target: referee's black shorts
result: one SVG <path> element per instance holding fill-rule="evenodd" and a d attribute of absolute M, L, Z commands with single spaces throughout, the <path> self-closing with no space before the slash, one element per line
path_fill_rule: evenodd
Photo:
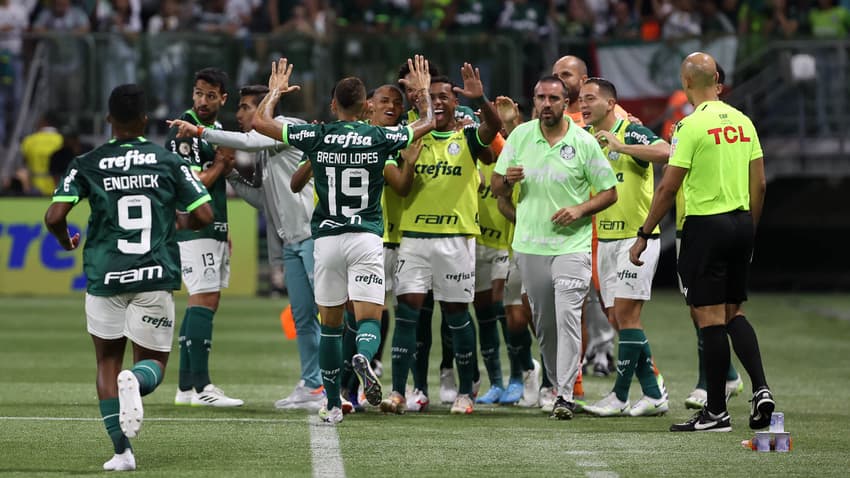
<path fill-rule="evenodd" d="M 678 263 L 678 270 L 682 283 L 687 303 L 692 306 L 700 306 L 724 304 L 739 304 L 747 299 L 747 287 L 750 263 L 754 242 L 754 230 L 751 214 L 747 211 L 733 211 L 728 213 L 706 216 L 687 216 L 682 233 L 681 247 Z"/>

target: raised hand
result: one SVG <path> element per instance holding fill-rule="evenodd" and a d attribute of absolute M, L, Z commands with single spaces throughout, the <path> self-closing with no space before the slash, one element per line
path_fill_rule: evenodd
<path fill-rule="evenodd" d="M 169 127 L 177 127 L 177 133 L 176 137 L 179 138 L 196 137 L 198 133 L 198 130 L 197 126 L 186 121 L 178 119 L 165 121 Z"/>
<path fill-rule="evenodd" d="M 459 94 L 471 99 L 475 99 L 482 98 L 484 95 L 483 83 L 481 82 L 479 69 L 474 67 L 468 63 L 464 63 L 461 69 L 461 73 L 463 81 L 463 88 L 457 87 L 453 87 L 453 91 L 457 94 Z"/>
<path fill-rule="evenodd" d="M 515 122 L 519 116 L 519 112 L 517 104 L 510 98 L 505 96 L 498 96 L 495 101 L 496 110 L 502 122 L 506 124 Z"/>
<path fill-rule="evenodd" d="M 431 78 L 429 68 L 429 61 L 422 55 L 416 54 L 413 59 L 408 58 L 408 66 L 410 70 L 410 80 L 402 78 L 398 81 L 406 88 L 412 89 L 416 91 L 425 90 L 427 91 L 430 87 Z"/>
<path fill-rule="evenodd" d="M 285 58 L 281 58 L 276 62 L 272 62 L 268 86 L 270 91 L 278 91 L 282 94 L 286 94 L 295 91 L 300 90 L 300 86 L 296 85 L 290 85 L 289 82 L 294 65 L 288 64 L 288 60 Z"/>

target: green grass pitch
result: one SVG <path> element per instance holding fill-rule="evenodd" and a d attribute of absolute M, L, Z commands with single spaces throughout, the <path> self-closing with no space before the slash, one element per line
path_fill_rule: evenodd
<path fill-rule="evenodd" d="M 793 450 L 787 454 L 745 451 L 738 443 L 753 436 L 747 425 L 749 384 L 745 374 L 746 392 L 729 403 L 734 426 L 731 433 L 673 434 L 667 431 L 670 423 L 690 417 L 682 402 L 695 383 L 695 335 L 684 305 L 676 293 L 661 291 L 645 306 L 643 318 L 655 358 L 671 393 L 670 411 L 665 417 L 600 419 L 579 414 L 573 421 L 550 421 L 540 411 L 494 406 L 478 406 L 473 416 L 450 416 L 444 406 L 427 413 L 387 417 L 376 411 L 348 416 L 336 429 L 346 477 L 554 476 L 621 477 L 640 476 L 848 476 L 850 472 L 850 296 L 829 295 L 755 294 L 745 308 L 758 334 L 768 379 L 793 439 Z M 178 408 L 172 405 L 176 388 L 177 354 L 173 354 L 163 385 L 145 400 L 146 419 L 140 436 L 132 440 L 138 467 L 134 476 L 319 476 L 323 457 L 311 449 L 311 420 L 306 412 L 275 411 L 273 402 L 290 392 L 298 377 L 296 342 L 285 340 L 278 319 L 284 300 L 224 298 L 216 318 L 211 366 L 213 382 L 247 403 L 239 409 Z M 111 444 L 100 421 L 94 385 L 95 371 L 93 348 L 84 327 L 83 296 L 59 299 L 3 299 L 0 314 L 0 476 L 51 476 L 101 474 L 101 464 L 112 455 Z M 610 389 L 613 378 L 586 377 L 585 388 L 588 400 L 599 398 Z M 435 342 L 430 383 L 436 392 L 439 339 Z M 177 316 L 181 319 L 185 302 L 178 299 Z M 638 399 L 639 385 L 633 383 L 632 400 Z M 389 358 L 383 380 L 389 385 Z M 507 375 L 507 359 L 502 345 L 503 366 Z"/>

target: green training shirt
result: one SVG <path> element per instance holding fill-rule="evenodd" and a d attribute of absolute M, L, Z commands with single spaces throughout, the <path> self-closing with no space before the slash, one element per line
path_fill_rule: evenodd
<path fill-rule="evenodd" d="M 394 153 L 410 145 L 413 135 L 411 127 L 380 127 L 361 122 L 349 122 L 338 121 L 326 124 L 283 125 L 282 141 L 302 151 L 311 162 L 314 179 L 314 187 L 318 200 L 311 222 L 311 230 L 314 238 L 352 232 L 368 232 L 383 236 L 383 216 L 381 208 L 381 200 L 384 183 L 383 169 Z"/>
<path fill-rule="evenodd" d="M 541 255 L 557 255 L 591 251 L 592 226 L 590 216 L 582 218 L 565 227 L 554 224 L 550 219 L 559 209 L 584 203 L 589 199 L 591 190 L 602 191 L 615 187 L 617 183 L 614 173 L 595 138 L 572 121 L 568 116 L 564 119 L 570 123 L 567 134 L 551 147 L 542 134 L 539 120 L 529 121 L 517 127 L 508 138 L 496 165 L 495 172 L 503 176 L 509 166 L 520 166 L 524 168 L 525 179 L 519 183 L 520 193 L 516 210 L 516 225 L 511 248 L 517 252 Z"/>
<path fill-rule="evenodd" d="M 684 118 L 677 124 L 671 143 L 670 165 L 688 169 L 683 184 L 686 216 L 699 216 L 719 214 L 737 210 L 749 210 L 749 162 L 764 157 L 756 130 L 749 118 L 738 110 L 721 101 L 708 101 L 699 105 L 692 114 Z"/>
<path fill-rule="evenodd" d="M 135 140 L 121 141 L 112 140 L 90 152 L 73 159 L 54 193 L 53 202 L 77 202 L 83 198 L 88 198 L 91 210 L 83 254 L 88 293 L 98 296 L 111 296 L 121 293 L 179 289 L 181 283 L 179 250 L 175 238 L 175 209 L 191 211 L 211 199 L 205 187 L 180 157 L 141 137 Z"/>

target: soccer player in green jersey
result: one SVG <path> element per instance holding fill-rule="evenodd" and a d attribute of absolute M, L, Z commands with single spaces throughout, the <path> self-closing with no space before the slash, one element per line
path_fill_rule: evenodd
<path fill-rule="evenodd" d="M 738 357 L 751 379 L 753 392 L 749 425 L 754 429 L 768 427 L 775 402 L 766 382 L 756 334 L 752 326 L 740 312 L 739 305 L 747 299 L 747 280 L 754 242 L 754 234 L 761 214 L 766 186 L 762 149 L 754 126 L 747 116 L 718 99 L 716 63 L 710 55 L 696 51 L 684 59 L 681 68 L 681 79 L 684 91 L 696 110 L 677 124 L 671 144 L 669 164 L 657 189 L 647 217 L 630 252 L 630 261 L 642 266 L 641 256 L 647 247 L 647 238 L 673 204 L 678 190 L 684 188 L 686 215 L 679 258 L 678 269 L 692 317 L 702 331 L 707 382 L 707 404 L 687 422 L 671 425 L 671 431 L 731 431 L 731 420 L 726 407 L 725 385 L 730 359 L 729 338 Z"/>
<path fill-rule="evenodd" d="M 327 407 L 320 410 L 320 417 L 329 424 L 342 422 L 339 372 L 343 365 L 342 342 L 344 303 L 350 299 L 353 303 L 357 325 L 357 351 L 352 360 L 353 367 L 364 388 L 366 399 L 375 406 L 381 399 L 381 385 L 370 364 L 381 338 L 379 319 L 384 302 L 383 219 L 380 204 L 385 177 L 399 192 L 406 193 L 413 181 L 414 161 L 405 161 L 401 168 L 390 168 L 392 155 L 432 129 L 433 111 L 426 93 L 430 79 L 425 58 L 418 55 L 409 63 L 416 74 L 411 86 L 418 90 L 418 106 L 424 118 L 408 126 L 388 128 L 370 125 L 359 121 L 366 106 L 366 91 L 361 80 L 351 77 L 340 80 L 336 85 L 331 107 L 339 120 L 328 124 L 304 125 L 286 125 L 273 120 L 272 113 L 281 96 L 299 88 L 288 83 L 293 67 L 284 59 L 273 65 L 269 83 L 270 92 L 259 106 L 253 125 L 259 132 L 302 150 L 310 161 L 318 202 L 314 212 L 311 227 L 315 243 L 315 295 L 321 316 L 320 367 L 328 399 Z"/>
<path fill-rule="evenodd" d="M 209 356 L 212 343 L 213 319 L 220 301 L 220 290 L 228 286 L 230 271 L 226 198 L 226 175 L 232 167 L 223 155 L 217 158 L 215 147 L 202 137 L 178 138 L 179 126 L 170 127 L 166 141 L 166 148 L 180 155 L 198 175 L 213 197 L 214 223 L 198 231 L 179 231 L 177 237 L 180 246 L 183 277 L 189 296 L 187 308 L 179 331 L 180 361 L 178 388 L 175 398 L 175 405 L 226 407 L 242 406 L 242 400 L 229 397 L 211 382 L 209 371 Z M 218 112 L 227 100 L 227 74 L 217 68 L 204 68 L 196 73 L 193 89 L 193 107 L 185 112 L 180 119 L 197 126 L 198 132 L 221 127 L 217 122 Z"/>
<path fill-rule="evenodd" d="M 617 375 L 613 391 L 594 404 L 585 407 L 585 411 L 598 416 L 616 416 L 621 415 L 642 416 L 664 414 L 668 409 L 667 391 L 660 387 L 654 372 L 651 350 L 640 317 L 644 302 L 650 299 L 652 282 L 660 253 L 660 232 L 658 228 L 652 231 L 644 265 L 637 267 L 629 262 L 628 251 L 634 240 L 634 232 L 645 219 L 652 198 L 654 177 L 652 164 L 665 164 L 669 155 L 669 144 L 646 127 L 616 117 L 614 108 L 617 103 L 616 86 L 603 78 L 588 78 L 582 86 L 579 97 L 580 109 L 589 132 L 597 138 L 617 178 L 618 202 L 596 214 L 598 245 L 598 268 L 602 302 L 610 321 L 616 325 L 619 335 Z M 633 374 L 638 377 L 644 396 L 631 406 L 628 398 Z"/>
<path fill-rule="evenodd" d="M 511 195 L 517 183 L 521 189 L 516 211 L 516 227 L 512 246 L 518 258 L 523 280 L 532 308 L 532 313 L 545 368 L 558 393 L 550 417 L 560 419 L 571 419 L 575 410 L 574 385 L 578 374 L 581 351 L 581 311 L 591 283 L 591 217 L 617 201 L 616 177 L 594 137 L 576 125 L 565 113 L 567 102 L 567 88 L 558 77 L 548 76 L 539 80 L 534 90 L 534 105 L 540 118 L 518 126 L 511 134 L 498 160 L 490 185 L 497 195 Z M 598 192 L 590 198 L 591 189 Z"/>
<path fill-rule="evenodd" d="M 110 93 L 108 122 L 112 125 L 113 138 L 102 146 L 72 161 L 54 193 L 53 200 L 45 216 L 45 224 L 65 250 L 78 248 L 80 235 L 69 236 L 66 216 L 81 199 L 88 198 L 91 211 L 83 256 L 87 285 L 85 305 L 87 328 L 93 340 L 97 361 L 97 392 L 104 424 L 113 444 L 114 456 L 102 465 L 104 470 L 127 471 L 136 469 L 135 458 L 129 440 L 139 432 L 143 417 L 142 396 L 149 394 L 161 383 L 172 344 L 175 317 L 172 291 L 180 287 L 180 258 L 175 236 L 175 209 L 189 212 L 181 218 L 181 224 L 195 230 L 213 222 L 213 213 L 208 192 L 186 164 L 177 156 L 143 137 L 146 122 L 145 93 L 138 85 L 120 85 Z M 121 370 L 127 339 L 132 342 L 135 363 L 131 369 Z"/>
<path fill-rule="evenodd" d="M 456 87 L 445 77 L 431 78 L 430 93 L 434 107 L 435 131 L 423 138 L 412 189 L 405 199 L 401 223 L 402 239 L 399 251 L 395 290 L 398 304 L 393 342 L 392 391 L 381 405 L 384 411 L 399 413 L 404 411 L 406 382 L 417 340 L 417 324 L 427 292 L 433 290 L 434 299 L 440 301 L 452 336 L 453 353 L 458 366 L 458 393 L 451 408 L 451 413 L 470 414 L 473 410 L 476 363 L 475 331 L 468 308 L 473 299 L 475 286 L 475 236 L 479 234 L 477 193 L 480 177 L 474 163 L 478 153 L 487 147 L 501 128 L 501 122 L 492 104 L 486 100 L 479 72 L 466 62 L 462 68 L 463 88 Z M 471 99 L 481 110 L 482 121 L 480 125 L 462 126 L 455 114 L 459 94 Z"/>
<path fill-rule="evenodd" d="M 279 266 L 281 259 L 297 334 L 297 344 L 300 361 L 300 379 L 291 394 L 275 402 L 275 407 L 281 409 L 303 409 L 316 411 L 322 406 L 325 396 L 318 364 L 318 353 L 320 332 L 313 290 L 314 248 L 309 222 L 313 211 L 313 189 L 311 185 L 294 194 L 290 189 L 290 181 L 303 154 L 300 150 L 253 131 L 253 119 L 258 105 L 268 92 L 266 85 L 250 85 L 241 88 L 236 116 L 243 133 L 208 128 L 200 129 L 194 124 L 180 119 L 170 123 L 180 129 L 178 136 L 191 138 L 199 136 L 210 143 L 256 153 L 252 180 L 245 179 L 234 169 L 228 177 L 230 184 L 243 199 L 264 212 L 269 226 L 267 230 L 270 263 Z M 278 121 L 290 124 L 305 124 L 305 120 L 277 115 Z"/>

